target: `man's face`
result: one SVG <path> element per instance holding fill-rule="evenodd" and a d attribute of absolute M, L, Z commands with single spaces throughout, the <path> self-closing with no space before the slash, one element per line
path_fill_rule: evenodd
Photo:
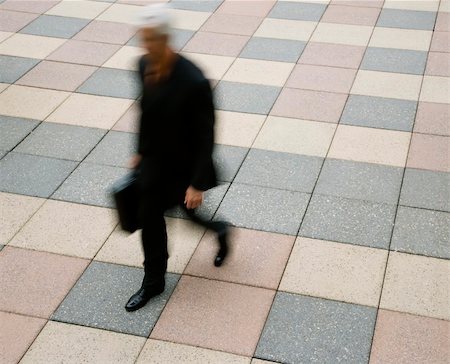
<path fill-rule="evenodd" d="M 152 61 L 156 62 L 160 61 L 163 57 L 167 46 L 168 36 L 166 35 L 161 35 L 156 29 L 152 28 L 145 28 L 141 29 L 140 33 L 143 47 L 147 50 L 149 56 Z"/>

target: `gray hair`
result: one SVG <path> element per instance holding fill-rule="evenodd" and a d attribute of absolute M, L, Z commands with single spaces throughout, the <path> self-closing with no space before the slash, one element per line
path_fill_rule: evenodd
<path fill-rule="evenodd" d="M 170 22 L 170 18 L 169 7 L 164 4 L 153 4 L 151 5 L 145 6 L 139 14 L 136 19 L 136 25 L 140 28 L 152 28 L 162 35 L 170 35 L 170 29 L 171 31 Z"/>

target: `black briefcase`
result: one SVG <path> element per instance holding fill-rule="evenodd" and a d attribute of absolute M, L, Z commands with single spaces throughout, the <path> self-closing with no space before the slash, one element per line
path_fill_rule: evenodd
<path fill-rule="evenodd" d="M 122 229 L 131 233 L 135 232 L 140 226 L 138 217 L 139 201 L 139 196 L 137 176 L 137 172 L 134 171 L 129 173 L 115 182 L 112 187 L 112 191 L 119 217 L 120 224 Z"/>

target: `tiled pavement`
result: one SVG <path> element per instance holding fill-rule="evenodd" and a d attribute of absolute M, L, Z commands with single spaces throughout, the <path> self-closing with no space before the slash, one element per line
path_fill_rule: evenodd
<path fill-rule="evenodd" d="M 142 256 L 138 233 L 128 236 L 119 230 L 109 194 L 109 185 L 126 171 L 126 163 L 134 148 L 138 92 L 135 79 L 135 58 L 141 53 L 132 23 L 133 16 L 147 0 L 63 1 L 43 0 L 0 0 L 0 348 L 0 363 L 243 363 L 448 363 L 450 332 L 450 249 L 449 80 L 450 74 L 449 1 L 419 1 L 379 0 L 201 1 L 173 0 L 174 47 L 199 64 L 214 84 L 218 110 L 216 159 L 221 171 L 221 186 L 209 192 L 202 213 L 209 218 L 225 218 L 233 224 L 233 256 L 218 270 L 211 265 L 216 248 L 212 234 L 190 223 L 178 210 L 167 213 L 171 254 L 166 292 L 137 313 L 126 313 L 122 306 L 142 280 Z"/>

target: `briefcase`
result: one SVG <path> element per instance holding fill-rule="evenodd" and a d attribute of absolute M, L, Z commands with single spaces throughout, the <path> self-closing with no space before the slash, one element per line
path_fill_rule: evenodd
<path fill-rule="evenodd" d="M 139 198 L 138 183 L 137 179 L 138 175 L 136 171 L 134 171 L 129 173 L 115 182 L 112 187 L 112 192 L 118 213 L 121 228 L 126 231 L 132 233 L 139 229 L 140 227 L 138 215 L 139 203 Z"/>

